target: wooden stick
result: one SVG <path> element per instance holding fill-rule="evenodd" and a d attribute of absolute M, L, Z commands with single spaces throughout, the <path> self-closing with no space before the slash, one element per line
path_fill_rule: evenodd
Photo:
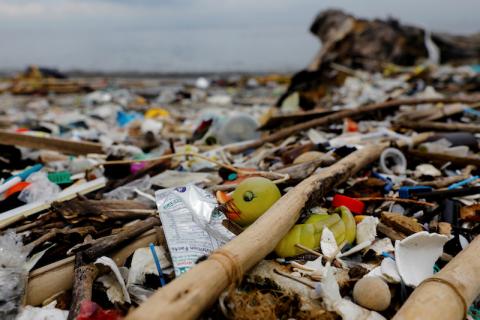
<path fill-rule="evenodd" d="M 25 250 L 30 251 L 38 246 L 54 238 L 59 234 L 65 234 L 63 235 L 72 234 L 78 234 L 83 237 L 91 233 L 95 232 L 95 228 L 92 226 L 83 226 L 74 228 L 66 227 L 61 229 L 55 228 L 50 229 L 49 231 L 33 241 L 25 245 Z"/>
<path fill-rule="evenodd" d="M 341 120 L 348 117 L 353 117 L 379 110 L 397 107 L 401 105 L 414 105 L 426 103 L 444 103 L 461 102 L 470 103 L 474 100 L 462 98 L 427 98 L 423 99 L 403 99 L 386 101 L 381 103 L 377 103 L 359 107 L 354 109 L 347 109 L 339 111 L 330 115 L 311 120 L 291 126 L 287 127 L 260 139 L 238 146 L 237 145 L 226 149 L 234 154 L 243 152 L 249 149 L 258 147 L 266 143 L 273 142 L 283 139 L 302 131 L 319 126 L 327 125 Z"/>
<path fill-rule="evenodd" d="M 434 207 L 436 206 L 436 204 L 427 202 L 410 199 L 397 198 L 393 197 L 364 197 L 360 198 L 356 198 L 357 200 L 362 201 L 368 202 L 371 201 L 390 201 L 394 202 L 407 203 L 419 205 L 423 206 Z"/>
<path fill-rule="evenodd" d="M 478 253 L 480 250 L 480 236 L 477 236 L 466 248 L 455 257 L 439 272 L 419 285 L 410 296 L 394 317 L 393 320 L 418 320 L 425 319 L 448 320 L 465 319 L 467 309 L 480 293 L 480 278 L 477 271 L 480 270 L 480 257 Z"/>
<path fill-rule="evenodd" d="M 196 319 L 204 309 L 211 305 L 227 286 L 238 279 L 243 273 L 251 268 L 273 250 L 277 244 L 296 222 L 302 210 L 308 202 L 323 196 L 334 187 L 344 182 L 351 176 L 378 158 L 389 143 L 380 143 L 373 145 L 369 145 L 352 153 L 338 162 L 321 172 L 306 179 L 288 192 L 258 219 L 238 236 L 215 252 L 206 260 L 200 263 L 186 273 L 158 291 L 139 307 L 128 315 L 126 320 L 140 319 L 144 320 L 157 319 Z M 413 143 L 421 142 L 431 135 L 418 135 Z M 404 143 L 399 141 L 400 146 Z"/>
<path fill-rule="evenodd" d="M 464 157 L 456 156 L 444 153 L 425 152 L 414 150 L 407 151 L 408 155 L 413 157 L 431 161 L 436 162 L 442 162 L 440 163 L 450 162 L 456 165 L 463 165 L 461 166 L 474 165 L 480 168 L 480 157 L 476 156 L 468 156 Z"/>
<path fill-rule="evenodd" d="M 421 185 L 429 186 L 433 187 L 437 189 L 447 187 L 454 183 L 464 180 L 470 177 L 472 171 L 476 169 L 476 167 L 472 165 L 467 165 L 464 169 L 460 175 L 455 176 L 438 178 L 438 179 L 431 181 L 421 182 Z"/>
<path fill-rule="evenodd" d="M 381 222 L 377 225 L 377 231 L 382 234 L 391 239 L 392 241 L 401 240 L 407 237 L 405 236 L 407 235 L 402 234 L 390 227 Z"/>
<path fill-rule="evenodd" d="M 276 171 L 277 173 L 288 174 L 289 178 L 289 182 L 291 181 L 296 182 L 300 181 L 306 178 L 312 174 L 318 167 L 324 166 L 328 166 L 332 164 L 337 160 L 330 155 L 325 155 L 315 159 L 305 162 L 291 165 L 280 169 Z"/>
<path fill-rule="evenodd" d="M 82 142 L 53 137 L 42 137 L 19 133 L 16 133 L 0 130 L 0 143 L 6 145 L 12 145 L 36 149 L 43 149 L 52 150 L 68 154 L 78 155 L 95 153 L 100 154 L 104 153 L 102 145 L 97 143 L 82 141 Z"/>
<path fill-rule="evenodd" d="M 318 108 L 308 111 L 304 111 L 284 114 L 274 115 L 267 120 L 268 121 L 258 128 L 259 131 L 268 130 L 276 128 L 282 126 L 305 121 L 320 117 L 335 112 L 334 110 L 322 108 Z"/>
<path fill-rule="evenodd" d="M 296 243 L 295 246 L 307 252 L 317 256 L 320 257 L 324 256 L 320 253 L 307 247 L 306 247 L 299 243 Z"/>
<path fill-rule="evenodd" d="M 427 117 L 421 120 L 424 121 L 433 121 L 437 120 L 457 114 L 462 112 L 466 109 L 464 105 L 460 104 L 455 104 L 451 105 L 446 105 L 441 108 L 438 108 L 434 113 Z M 478 108 L 480 105 L 479 106 L 478 101 L 477 99 L 476 103 L 470 106 L 472 108 Z"/>
<path fill-rule="evenodd" d="M 303 278 L 293 276 L 290 274 L 282 271 L 276 268 L 274 268 L 274 272 L 280 275 L 288 278 L 303 284 L 313 289 L 315 289 L 315 284 L 314 282 L 310 282 L 307 280 Z"/>
<path fill-rule="evenodd" d="M 69 312 L 67 320 L 75 320 L 79 314 L 81 305 L 83 301 L 92 300 L 92 292 L 93 284 L 98 274 L 98 270 L 96 266 L 92 263 L 86 263 L 81 252 L 76 254 L 75 261 L 74 281 L 73 286 L 72 301 Z"/>
<path fill-rule="evenodd" d="M 445 123 L 429 121 L 398 121 L 393 124 L 403 127 L 413 129 L 419 131 L 459 131 L 475 133 L 480 133 L 480 125 L 474 124 L 468 124 L 456 122 L 449 123 Z"/>
<path fill-rule="evenodd" d="M 433 121 L 438 120 L 442 118 L 450 116 L 463 112 L 467 107 L 463 104 L 455 103 L 457 104 L 447 104 L 440 107 L 432 108 L 424 110 L 409 111 L 404 113 L 401 113 L 398 118 L 399 121 Z M 470 105 L 471 108 L 477 108 L 480 106 L 474 99 L 469 102 L 474 104 Z M 466 102 L 464 101 L 455 101 L 458 102 Z"/>
<path fill-rule="evenodd" d="M 91 246 L 83 251 L 84 257 L 90 260 L 93 260 L 117 248 L 124 243 L 131 239 L 156 226 L 160 225 L 159 217 L 150 217 L 142 221 L 136 223 L 122 231 L 112 235 L 101 238 L 95 240 Z"/>

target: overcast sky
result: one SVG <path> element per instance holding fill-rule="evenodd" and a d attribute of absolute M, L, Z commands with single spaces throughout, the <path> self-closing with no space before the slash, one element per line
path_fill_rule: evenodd
<path fill-rule="evenodd" d="M 480 32 L 478 16 L 480 9 L 479 0 L 316 0 L 72 0 L 0 0 L 0 69 L 18 69 L 32 63 L 66 69 L 162 71 L 224 71 L 228 70 L 251 71 L 291 71 L 306 66 L 319 48 L 319 41 L 307 32 L 310 24 L 319 11 L 329 8 L 342 8 L 358 16 L 384 18 L 390 15 L 400 18 L 404 22 L 422 25 L 434 30 L 461 33 Z"/>

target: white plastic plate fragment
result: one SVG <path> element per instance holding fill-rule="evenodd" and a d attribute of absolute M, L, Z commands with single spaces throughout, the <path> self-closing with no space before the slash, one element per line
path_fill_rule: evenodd
<path fill-rule="evenodd" d="M 423 231 L 414 234 L 400 241 L 396 241 L 395 246 L 395 258 L 399 273 L 403 281 L 407 286 L 416 287 L 424 280 L 433 274 L 433 265 L 443 252 L 443 246 L 448 241 L 448 237 L 444 235 L 440 235 L 436 233 L 430 233 Z"/>
<path fill-rule="evenodd" d="M 330 230 L 328 227 L 324 227 L 321 238 L 321 240 L 320 244 L 322 252 L 327 259 L 332 260 L 334 257 L 338 252 L 338 246 L 335 239 L 334 235 Z"/>
<path fill-rule="evenodd" d="M 379 222 L 379 219 L 375 217 L 369 216 L 367 216 L 357 225 L 356 240 L 358 244 L 369 241 L 373 242 L 375 240 L 376 236 L 376 228 Z"/>

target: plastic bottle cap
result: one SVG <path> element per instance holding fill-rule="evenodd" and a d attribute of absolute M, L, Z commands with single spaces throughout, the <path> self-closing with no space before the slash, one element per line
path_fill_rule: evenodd
<path fill-rule="evenodd" d="M 361 214 L 364 212 L 365 204 L 362 202 L 353 198 L 338 194 L 336 194 L 333 199 L 332 204 L 333 207 L 337 207 L 344 206 L 348 208 L 351 212 L 357 214 Z"/>

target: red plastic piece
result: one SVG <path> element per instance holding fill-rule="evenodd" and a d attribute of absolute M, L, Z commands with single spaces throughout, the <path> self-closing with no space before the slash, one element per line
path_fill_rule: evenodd
<path fill-rule="evenodd" d="M 122 316 L 115 310 L 106 310 L 102 309 L 99 305 L 94 302 L 90 301 L 83 301 L 80 308 L 80 313 L 75 320 L 121 320 Z"/>
<path fill-rule="evenodd" d="M 353 198 L 338 194 L 336 194 L 333 199 L 332 204 L 333 207 L 337 207 L 344 206 L 348 208 L 352 213 L 359 214 L 363 214 L 365 208 L 365 204 L 362 202 Z"/>
<path fill-rule="evenodd" d="M 356 122 L 349 118 L 345 118 L 347 119 L 344 119 L 344 127 L 346 132 L 357 132 L 358 130 L 358 124 Z"/>
<path fill-rule="evenodd" d="M 16 184 L 11 187 L 6 191 L 5 192 L 5 198 L 7 198 L 13 194 L 14 194 L 21 191 L 31 184 L 28 182 L 23 181 Z"/>

